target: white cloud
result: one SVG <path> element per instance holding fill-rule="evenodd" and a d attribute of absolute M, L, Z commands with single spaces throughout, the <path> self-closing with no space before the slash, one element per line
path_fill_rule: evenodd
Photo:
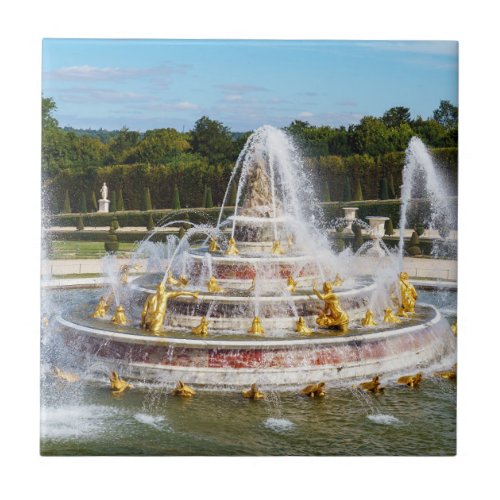
<path fill-rule="evenodd" d="M 200 107 L 198 105 L 188 101 L 182 101 L 172 105 L 172 108 L 178 110 L 192 110 L 197 109 Z"/>
<path fill-rule="evenodd" d="M 304 112 L 301 112 L 297 115 L 301 118 L 309 118 L 315 115 L 311 112 L 307 111 L 302 111 Z"/>
<path fill-rule="evenodd" d="M 229 101 L 241 101 L 243 98 L 244 97 L 240 94 L 229 94 L 224 97 L 224 100 Z"/>

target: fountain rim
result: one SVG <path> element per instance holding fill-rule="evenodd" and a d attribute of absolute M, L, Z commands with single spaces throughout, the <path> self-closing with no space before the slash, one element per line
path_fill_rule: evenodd
<path fill-rule="evenodd" d="M 420 307 L 429 308 L 434 311 L 434 317 L 420 324 L 408 326 L 400 326 L 396 328 L 383 330 L 366 335 L 366 333 L 346 336 L 335 336 L 326 338 L 302 339 L 267 340 L 263 339 L 249 341 L 239 340 L 190 339 L 171 337 L 165 337 L 145 335 L 140 335 L 109 330 L 104 330 L 83 325 L 64 319 L 60 312 L 55 319 L 63 327 L 85 333 L 95 337 L 104 337 L 131 344 L 157 345 L 175 345 L 193 348 L 250 348 L 285 347 L 293 347 L 317 345 L 343 344 L 347 342 L 357 342 L 391 337 L 395 335 L 408 334 L 436 324 L 444 318 L 436 307 L 430 304 L 422 303 Z"/>

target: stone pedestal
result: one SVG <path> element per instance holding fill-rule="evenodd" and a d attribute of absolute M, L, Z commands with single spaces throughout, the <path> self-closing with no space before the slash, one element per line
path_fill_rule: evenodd
<path fill-rule="evenodd" d="M 344 212 L 344 217 L 347 223 L 347 225 L 342 232 L 346 234 L 353 234 L 352 228 L 352 224 L 355 219 L 356 219 L 358 208 L 350 207 L 343 207 L 342 209 Z"/>
<path fill-rule="evenodd" d="M 389 220 L 389 217 L 375 216 L 369 216 L 365 218 L 369 221 L 371 229 L 371 233 L 370 235 L 373 240 L 373 247 L 367 253 L 374 255 L 380 256 L 384 256 L 385 254 L 384 250 L 381 248 L 380 243 L 381 238 L 385 235 L 385 221 Z"/>
<path fill-rule="evenodd" d="M 99 202 L 99 207 L 98 212 L 109 212 L 109 208 L 110 200 L 105 199 L 101 199 L 97 202 Z"/>

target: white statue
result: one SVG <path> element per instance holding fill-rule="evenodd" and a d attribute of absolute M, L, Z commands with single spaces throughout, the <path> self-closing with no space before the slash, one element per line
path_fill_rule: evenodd
<path fill-rule="evenodd" d="M 107 200 L 108 192 L 108 188 L 105 182 L 104 182 L 102 187 L 100 191 L 103 200 Z"/>

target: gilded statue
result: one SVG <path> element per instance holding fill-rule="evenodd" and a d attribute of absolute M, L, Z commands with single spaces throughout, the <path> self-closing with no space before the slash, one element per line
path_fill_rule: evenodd
<path fill-rule="evenodd" d="M 400 272 L 400 282 L 401 304 L 401 308 L 408 314 L 415 314 L 415 307 L 418 295 L 415 288 L 409 280 L 409 275 L 405 272 Z"/>
<path fill-rule="evenodd" d="M 361 383 L 358 387 L 364 390 L 374 393 L 379 393 L 383 392 L 384 388 L 381 387 L 380 380 L 379 382 L 380 378 L 377 374 L 377 376 L 373 377 L 371 381 Z"/>
<path fill-rule="evenodd" d="M 409 387 L 414 388 L 418 386 L 422 380 L 423 376 L 420 372 L 415 375 L 406 376 L 402 376 L 398 378 L 397 383 L 406 385 Z"/>
<path fill-rule="evenodd" d="M 189 281 L 185 275 L 183 274 L 181 274 L 178 279 L 179 283 L 179 286 L 182 287 L 186 286 L 189 282 Z"/>
<path fill-rule="evenodd" d="M 111 320 L 113 324 L 120 325 L 127 325 L 128 322 L 125 313 L 124 309 L 122 305 L 118 305 L 116 309 L 115 313 Z"/>
<path fill-rule="evenodd" d="M 251 284 L 251 285 L 248 290 L 249 292 L 253 292 L 255 291 L 256 283 L 256 278 L 253 278 Z"/>
<path fill-rule="evenodd" d="M 257 335 L 263 335 L 265 332 L 264 328 L 262 324 L 259 316 L 255 316 L 252 322 L 252 326 L 248 329 L 248 333 L 251 333 Z"/>
<path fill-rule="evenodd" d="M 209 244 L 208 251 L 211 253 L 220 252 L 221 250 L 219 245 L 218 244 L 216 239 L 212 238 L 210 238 L 210 242 Z"/>
<path fill-rule="evenodd" d="M 168 285 L 174 286 L 178 286 L 181 284 L 180 280 L 174 277 L 171 271 L 169 271 L 167 276 L 166 283 Z"/>
<path fill-rule="evenodd" d="M 321 382 L 317 384 L 311 384 L 307 386 L 300 391 L 300 394 L 308 396 L 312 398 L 317 397 L 324 397 L 326 393 L 325 388 L 325 382 Z"/>
<path fill-rule="evenodd" d="M 294 246 L 295 244 L 293 235 L 289 235 L 287 239 L 287 242 L 288 250 L 291 250 Z"/>
<path fill-rule="evenodd" d="M 450 328 L 452 332 L 456 337 L 457 335 L 457 322 L 456 322 L 450 326 Z"/>
<path fill-rule="evenodd" d="M 104 318 L 106 314 L 109 307 L 108 303 L 104 297 L 101 297 L 97 305 L 95 310 L 91 315 L 92 318 Z"/>
<path fill-rule="evenodd" d="M 76 382 L 80 380 L 80 376 L 72 373 L 63 371 L 58 368 L 59 367 L 55 367 L 54 366 L 53 371 L 54 376 L 60 379 L 70 383 Z"/>
<path fill-rule="evenodd" d="M 342 308 L 336 294 L 332 290 L 332 284 L 329 282 L 324 282 L 323 287 L 323 294 L 321 293 L 313 286 L 313 290 L 317 297 L 324 302 L 324 308 L 322 312 L 315 321 L 320 327 L 337 329 L 344 334 L 348 331 L 349 322 L 349 318 L 346 312 Z"/>
<path fill-rule="evenodd" d="M 133 387 L 132 385 L 120 378 L 117 372 L 113 371 L 110 376 L 111 390 L 113 395 L 117 395 L 123 393 L 125 390 L 130 389 Z"/>
<path fill-rule="evenodd" d="M 207 288 L 209 292 L 214 293 L 219 293 L 224 292 L 224 289 L 220 287 L 215 277 L 212 275 L 207 283 Z"/>
<path fill-rule="evenodd" d="M 196 334 L 197 335 L 204 336 L 208 335 L 208 322 L 205 316 L 204 315 L 201 319 L 200 324 L 192 329 L 192 333 Z"/>
<path fill-rule="evenodd" d="M 313 330 L 309 328 L 305 322 L 304 317 L 300 316 L 297 322 L 295 327 L 295 331 L 299 333 L 304 335 L 308 335 L 312 333 L 314 331 Z"/>
<path fill-rule="evenodd" d="M 291 275 L 290 275 L 287 280 L 287 286 L 288 290 L 292 293 L 296 291 L 297 283 Z"/>
<path fill-rule="evenodd" d="M 457 366 L 456 364 L 449 370 L 441 371 L 434 373 L 434 376 L 450 380 L 456 380 L 457 376 Z"/>
<path fill-rule="evenodd" d="M 263 399 L 265 398 L 265 394 L 261 392 L 255 383 L 253 383 L 250 388 L 249 390 L 243 391 L 242 392 L 243 397 L 248 399 L 259 400 Z"/>
<path fill-rule="evenodd" d="M 164 283 L 162 282 L 157 287 L 156 293 L 148 296 L 143 307 L 141 318 L 141 328 L 142 328 L 153 333 L 159 333 L 163 328 L 164 321 L 166 312 L 168 299 L 175 298 L 181 296 L 189 296 L 198 298 L 198 292 L 176 291 L 166 292 Z"/>
<path fill-rule="evenodd" d="M 228 242 L 228 246 L 225 252 L 226 255 L 238 255 L 239 253 L 239 251 L 236 246 L 236 242 L 234 238 L 235 237 L 231 237 Z"/>
<path fill-rule="evenodd" d="M 369 308 L 366 312 L 365 316 L 362 321 L 362 326 L 366 327 L 371 326 L 376 326 L 377 324 L 375 321 L 373 313 Z"/>
<path fill-rule="evenodd" d="M 342 279 L 338 273 L 337 273 L 334 281 L 332 285 L 335 287 L 339 287 L 340 286 L 344 283 L 344 279 Z"/>
<path fill-rule="evenodd" d="M 384 310 L 384 315 L 383 322 L 386 323 L 399 323 L 402 321 L 395 315 L 394 314 L 392 308 L 389 307 Z"/>
<path fill-rule="evenodd" d="M 119 278 L 120 282 L 122 285 L 126 285 L 128 283 L 129 273 L 132 270 L 136 270 L 136 271 L 140 269 L 140 264 L 131 265 L 127 264 L 123 265 L 119 268 Z"/>
<path fill-rule="evenodd" d="M 179 380 L 175 388 L 172 392 L 172 395 L 177 396 L 189 398 L 195 395 L 196 391 L 192 388 L 181 381 Z"/>
<path fill-rule="evenodd" d="M 273 243 L 271 252 L 273 256 L 274 255 L 284 255 L 286 252 L 282 249 L 281 245 L 280 240 L 275 240 Z"/>

